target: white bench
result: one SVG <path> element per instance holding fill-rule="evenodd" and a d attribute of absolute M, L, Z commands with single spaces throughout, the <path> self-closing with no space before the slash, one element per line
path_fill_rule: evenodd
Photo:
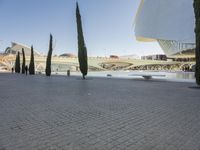
<path fill-rule="evenodd" d="M 145 79 L 148 80 L 153 78 L 151 77 L 165 77 L 167 75 L 163 75 L 149 74 L 131 74 L 128 76 L 141 76 Z"/>

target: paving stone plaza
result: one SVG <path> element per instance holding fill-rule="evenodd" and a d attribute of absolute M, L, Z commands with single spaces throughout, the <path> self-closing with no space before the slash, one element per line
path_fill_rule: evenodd
<path fill-rule="evenodd" d="M 127 79 L 90 78 L 84 81 L 79 77 L 71 77 L 57 76 L 47 77 L 38 75 L 34 76 L 28 76 L 13 74 L 0 74 L 0 150 L 200 150 L 200 89 L 188 88 L 196 85 L 193 83 L 186 83 L 170 82 L 154 80 L 147 81 L 143 80 Z"/>

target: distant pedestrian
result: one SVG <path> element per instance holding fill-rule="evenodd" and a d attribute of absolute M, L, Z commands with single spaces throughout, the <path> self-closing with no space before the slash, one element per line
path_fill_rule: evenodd
<path fill-rule="evenodd" d="M 70 77 L 70 70 L 67 70 L 67 76 Z"/>
<path fill-rule="evenodd" d="M 12 66 L 12 73 L 14 73 L 14 68 Z"/>
<path fill-rule="evenodd" d="M 28 69 L 27 64 L 25 67 L 25 72 L 27 76 Z"/>

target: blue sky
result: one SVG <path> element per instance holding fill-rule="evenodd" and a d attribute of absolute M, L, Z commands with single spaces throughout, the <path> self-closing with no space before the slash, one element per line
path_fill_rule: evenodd
<path fill-rule="evenodd" d="M 49 34 L 52 33 L 54 38 L 54 54 L 70 53 L 77 54 L 77 37 L 75 12 L 76 2 L 75 0 L 6 0 L 0 0 L 0 50 L 3 51 L 6 47 L 10 46 L 10 42 L 13 41 L 21 43 L 30 46 L 33 44 L 34 48 L 43 53 L 46 54 L 48 50 Z M 135 40 L 133 22 L 140 0 L 78 0 L 82 18 L 84 35 L 89 56 L 103 56 L 112 54 L 121 55 L 128 55 L 132 54 L 141 55 L 145 55 L 159 53 L 163 53 L 157 42 L 149 43 L 138 42 Z"/>

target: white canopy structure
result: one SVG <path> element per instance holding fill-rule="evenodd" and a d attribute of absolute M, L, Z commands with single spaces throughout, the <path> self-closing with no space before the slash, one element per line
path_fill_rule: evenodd
<path fill-rule="evenodd" d="M 195 19 L 193 7 L 193 0 L 142 0 L 138 10 L 135 20 L 135 34 L 138 41 L 148 42 L 149 41 L 157 41 L 165 53 L 168 56 L 180 53 L 184 51 L 190 50 L 195 48 L 195 34 L 194 30 L 195 26 Z"/>
<path fill-rule="evenodd" d="M 31 47 L 27 46 L 26 45 L 14 42 L 12 42 L 11 45 L 11 47 L 9 47 L 5 50 L 5 54 L 15 54 L 19 51 L 22 55 L 22 47 L 24 49 L 25 53 L 26 56 L 30 56 L 31 54 Z M 34 49 L 34 55 L 37 56 L 41 56 L 41 54 Z"/>

